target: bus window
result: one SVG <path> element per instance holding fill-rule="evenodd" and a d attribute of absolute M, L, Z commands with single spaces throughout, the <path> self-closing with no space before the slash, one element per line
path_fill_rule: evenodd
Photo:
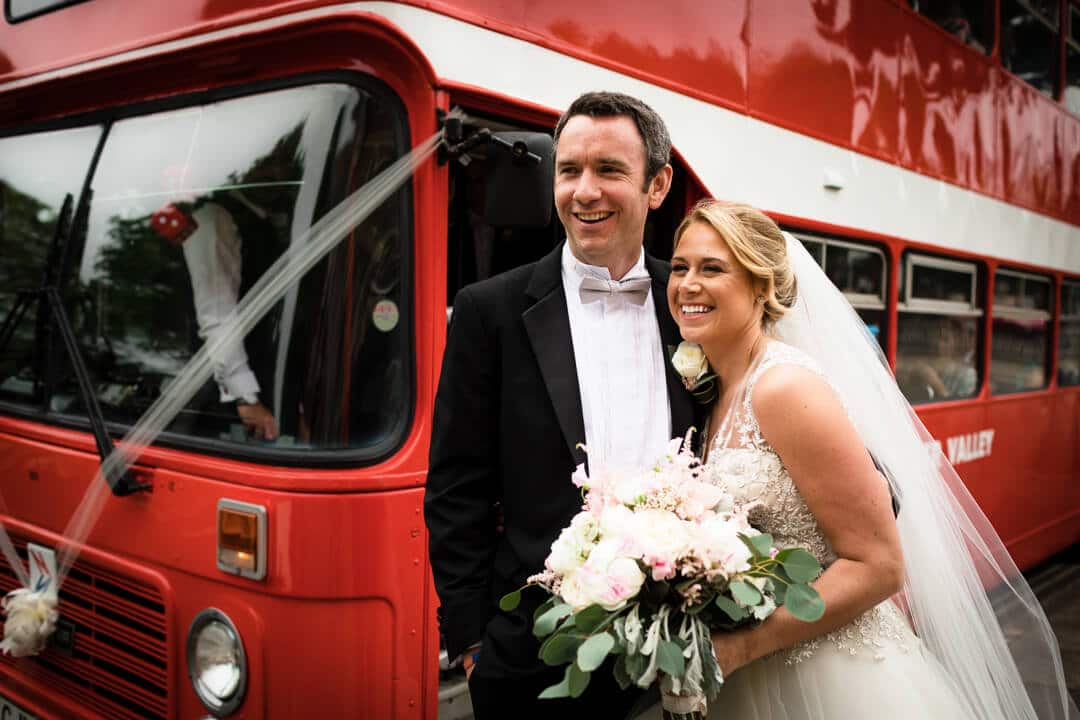
<path fill-rule="evenodd" d="M 1047 386 L 1050 351 L 1050 332 L 1052 285 L 1049 278 L 1008 270 L 1000 270 L 995 274 L 991 346 L 990 389 L 994 395 L 1039 389 Z"/>
<path fill-rule="evenodd" d="M 993 3 L 988 3 L 983 0 L 915 0 L 912 4 L 914 9 L 972 48 L 985 55 L 993 46 L 994 32 Z"/>
<path fill-rule="evenodd" d="M 1058 31 L 1060 12 L 1060 0 L 1001 0 L 1001 56 L 1004 66 L 1014 74 L 1041 92 L 1055 98 L 1058 76 Z"/>
<path fill-rule="evenodd" d="M 1073 114 L 1080 115 L 1080 5 L 1074 3 L 1069 6 L 1067 18 L 1068 30 L 1065 46 L 1066 57 L 1065 76 L 1063 99 L 1066 106 Z"/>
<path fill-rule="evenodd" d="M 84 246 L 71 249 L 76 255 L 67 301 L 106 421 L 132 424 L 166 388 L 199 346 L 228 319 L 239 298 L 318 218 L 400 156 L 408 147 L 401 104 L 383 87 L 318 83 L 115 120 L 107 137 L 94 175 Z M 284 460 L 298 449 L 352 449 L 376 456 L 401 436 L 410 411 L 409 290 L 402 288 L 408 239 L 407 191 L 402 189 L 308 273 L 248 335 L 215 360 L 214 375 L 168 428 L 173 435 L 212 441 L 224 452 L 234 452 L 266 435 L 257 446 L 267 459 Z M 71 417 L 82 414 L 82 402 L 69 372 L 49 399 L 52 410 Z M 260 426 L 245 422 L 254 411 Z"/>
<path fill-rule="evenodd" d="M 886 316 L 885 310 L 886 270 L 887 265 L 884 253 L 880 249 L 866 245 L 799 234 L 797 236 L 807 250 L 823 267 L 828 277 L 845 296 L 865 323 L 867 328 L 884 348 L 885 339 L 884 325 Z"/>
<path fill-rule="evenodd" d="M 1080 281 L 1063 281 L 1062 288 L 1062 308 L 1060 322 L 1060 345 L 1058 365 L 1058 384 L 1064 386 L 1080 385 Z"/>
<path fill-rule="evenodd" d="M 95 149 L 102 133 L 100 125 L 72 129 L 0 138 L 0 325 L 15 308 L 18 290 L 37 290 L 43 282 L 42 274 L 66 194 L 78 198 Z M 42 397 L 40 366 L 46 349 L 42 346 L 35 347 L 37 299 L 26 305 L 25 314 L 5 347 L 0 348 L 0 400 L 23 404 L 40 405 Z"/>
<path fill-rule="evenodd" d="M 980 380 L 978 361 L 978 331 L 982 312 L 978 301 L 978 272 L 975 263 L 963 262 L 909 253 L 904 256 L 897 331 L 896 375 L 899 386 L 910 403 L 915 404 L 972 397 L 977 393 Z"/>

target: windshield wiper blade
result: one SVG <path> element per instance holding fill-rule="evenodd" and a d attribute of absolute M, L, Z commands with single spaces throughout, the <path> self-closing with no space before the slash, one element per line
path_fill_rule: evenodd
<path fill-rule="evenodd" d="M 85 362 L 80 351 L 58 287 L 57 269 L 59 257 L 70 236 L 72 195 L 67 194 L 57 222 L 40 288 L 36 290 L 25 290 L 18 293 L 15 303 L 0 327 L 0 353 L 5 349 L 30 304 L 36 300 L 40 303 L 38 314 L 39 330 L 44 327 L 47 331 L 52 327 L 58 329 L 69 360 L 76 376 L 81 398 L 89 420 L 101 463 L 114 451 L 115 447 L 106 427 L 105 421 L 95 394 Z M 105 478 L 115 496 L 126 496 L 139 492 L 152 490 L 152 485 L 137 481 L 128 469 Z M 48 376 L 46 394 L 51 394 L 54 379 Z M 51 351 L 45 360 L 51 363 Z"/>

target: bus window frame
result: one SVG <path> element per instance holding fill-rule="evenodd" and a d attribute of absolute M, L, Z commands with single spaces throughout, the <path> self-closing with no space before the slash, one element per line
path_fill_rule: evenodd
<path fill-rule="evenodd" d="M 1080 325 L 1080 306 L 1075 313 L 1066 313 L 1065 308 L 1066 287 L 1074 288 L 1075 293 L 1080 297 L 1080 277 L 1062 277 L 1060 284 L 1058 327 L 1055 335 L 1054 352 L 1053 382 L 1057 388 L 1080 388 L 1080 381 L 1062 384 L 1060 380 L 1062 327 L 1067 323 Z"/>
<path fill-rule="evenodd" d="M 416 332 L 418 309 L 416 291 L 416 199 L 412 182 L 406 182 L 399 191 L 407 194 L 402 210 L 401 284 L 403 304 L 399 307 L 404 356 L 409 358 L 405 391 L 406 405 L 398 421 L 384 440 L 368 448 L 317 449 L 277 448 L 254 443 L 236 443 L 164 430 L 154 441 L 154 446 L 208 455 L 215 458 L 244 461 L 264 465 L 316 470 L 375 466 L 390 459 L 406 444 L 417 421 L 419 378 Z M 410 112 L 405 99 L 386 81 L 374 74 L 355 70 L 316 70 L 292 75 L 213 87 L 162 98 L 114 105 L 41 122 L 10 126 L 0 130 L 0 137 L 13 137 L 98 124 L 106 125 L 117 121 L 298 87 L 322 84 L 343 84 L 373 92 L 393 103 L 400 116 L 405 152 L 412 147 Z M 68 414 L 0 401 L 0 414 L 80 432 L 89 432 L 90 424 L 85 415 Z M 110 435 L 122 436 L 132 429 L 133 425 L 105 420 Z"/>
<path fill-rule="evenodd" d="M 1001 267 L 997 267 L 994 272 L 995 288 L 998 276 L 1002 275 L 1019 279 L 1023 282 L 1032 281 L 1046 284 L 1049 292 L 1047 294 L 1049 309 L 1024 308 L 1005 305 L 998 306 L 995 294 L 991 296 L 992 315 L 1006 317 L 1012 319 L 1026 319 L 1051 320 L 1053 316 L 1053 277 Z"/>
<path fill-rule="evenodd" d="M 953 315 L 967 317 L 978 317 L 983 315 L 983 310 L 977 305 L 977 288 L 978 264 L 972 261 L 953 260 L 909 251 L 903 261 L 904 282 L 903 297 L 898 298 L 898 312 L 916 312 Z M 916 266 L 962 273 L 970 275 L 969 302 L 927 299 L 912 296 L 914 273 Z"/>
<path fill-rule="evenodd" d="M 1057 356 L 1059 332 L 1055 331 L 1054 315 L 1056 298 L 1054 294 L 1055 284 L 1053 276 L 1013 268 L 1000 265 L 992 269 L 991 278 L 993 283 L 989 289 L 990 321 L 988 326 L 989 340 L 986 356 L 987 365 L 985 375 L 985 384 L 990 398 L 1006 398 L 1032 393 L 1047 392 L 1057 386 Z M 1043 362 L 1045 377 L 1042 386 L 1005 391 L 995 390 L 993 381 L 995 328 L 993 320 L 998 317 L 1007 320 L 1019 321 L 1030 320 L 1046 322 L 1045 356 Z M 1025 282 L 1030 280 L 1049 284 L 1048 298 L 1049 310 L 998 305 L 996 298 L 996 282 L 999 275 L 1017 278 Z"/>
<path fill-rule="evenodd" d="M 882 311 L 887 310 L 887 296 L 889 263 L 888 258 L 883 249 L 871 243 L 829 238 L 812 233 L 797 231 L 792 232 L 800 241 L 808 241 L 821 246 L 820 258 L 807 250 L 824 271 L 828 257 L 829 247 L 840 247 L 875 254 L 881 258 L 882 268 L 880 282 L 881 294 L 859 293 L 841 291 L 853 308 Z"/>

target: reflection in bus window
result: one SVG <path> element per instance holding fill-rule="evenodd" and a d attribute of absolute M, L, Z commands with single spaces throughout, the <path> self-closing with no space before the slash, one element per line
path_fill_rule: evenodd
<path fill-rule="evenodd" d="M 1067 108 L 1075 115 L 1080 115 L 1080 5 L 1070 4 L 1068 15 L 1068 32 L 1066 37 L 1065 50 L 1066 56 L 1063 100 Z"/>
<path fill-rule="evenodd" d="M 978 331 L 981 321 L 977 290 L 977 269 L 973 263 L 938 258 L 909 253 L 904 260 L 897 330 L 896 371 L 897 381 L 906 398 L 914 404 L 972 397 L 977 394 L 980 382 Z"/>
<path fill-rule="evenodd" d="M 318 218 L 400 156 L 407 146 L 401 106 L 385 90 L 325 84 L 276 91 L 116 121 L 107 137 L 94 178 L 84 247 L 71 249 L 75 259 L 67 300 L 106 421 L 133 424 L 166 388 L 200 345 L 228 320 L 242 295 Z M 389 200 L 316 267 L 244 338 L 215 360 L 214 375 L 170 426 L 170 432 L 234 444 L 259 440 L 273 448 L 351 448 L 377 451 L 399 434 L 408 416 L 410 367 L 407 354 L 408 298 L 402 287 L 406 201 L 403 190 Z M 73 378 L 64 378 L 49 401 L 54 411 L 78 415 L 84 411 Z"/>
<path fill-rule="evenodd" d="M 48 254 L 66 194 L 78 199 L 94 150 L 101 136 L 101 127 L 94 126 L 75 129 L 4 138 L 0 138 L 0 325 L 16 305 L 17 291 L 39 289 Z M 67 365 L 56 346 L 50 352 L 45 349 L 45 331 L 48 321 L 43 315 L 44 328 L 37 333 L 37 300 L 29 305 L 7 346 L 0 349 L 0 400 L 37 405 L 41 402 L 40 371 L 46 353 L 54 357 L 57 364 Z M 35 348 L 36 335 L 41 335 L 41 344 Z"/>
<path fill-rule="evenodd" d="M 979 0 L 915 0 L 912 4 L 914 9 L 972 48 L 985 54 L 993 47 L 994 26 L 993 13 L 994 4 Z"/>
<path fill-rule="evenodd" d="M 1063 386 L 1080 385 L 1080 281 L 1065 281 L 1062 286 L 1062 307 L 1060 323 L 1060 341 L 1058 371 L 1058 383 Z"/>
<path fill-rule="evenodd" d="M 1007 270 L 996 272 L 991 343 L 990 389 L 994 395 L 1039 389 L 1046 386 L 1048 381 L 1050 322 L 1051 317 L 1050 296 L 1051 284 L 1050 279 Z M 999 286 L 1006 289 L 999 292 Z"/>
<path fill-rule="evenodd" d="M 1056 95 L 1058 56 L 1057 52 L 1058 42 L 1057 32 L 1060 14 L 1060 0 L 1001 0 L 1001 59 L 1006 68 L 1039 91 L 1051 97 Z"/>
<path fill-rule="evenodd" d="M 885 257 L 881 250 L 871 246 L 831 239 L 818 238 L 799 234 L 799 239 L 807 250 L 823 267 L 828 277 L 848 300 L 866 325 L 867 329 L 883 348 L 885 341 L 884 323 L 885 319 L 885 280 L 886 264 Z"/>

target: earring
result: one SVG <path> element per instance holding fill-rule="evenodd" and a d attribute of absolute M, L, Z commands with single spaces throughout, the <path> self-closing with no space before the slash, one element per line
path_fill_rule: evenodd
<path fill-rule="evenodd" d="M 766 300 L 765 296 L 761 295 L 757 296 L 756 301 L 760 304 L 764 304 Z"/>

